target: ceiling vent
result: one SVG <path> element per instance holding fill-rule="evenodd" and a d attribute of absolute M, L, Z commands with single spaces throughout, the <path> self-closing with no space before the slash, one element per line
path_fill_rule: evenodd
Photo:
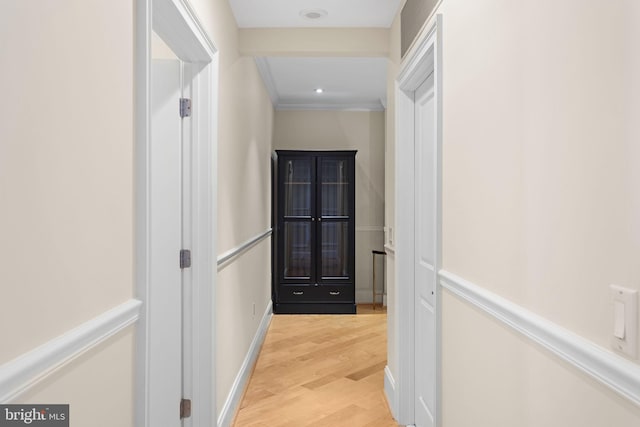
<path fill-rule="evenodd" d="M 327 10 L 321 9 L 306 9 L 301 11 L 300 12 L 300 16 L 306 19 L 311 20 L 318 20 L 323 18 L 327 16 L 328 14 Z"/>

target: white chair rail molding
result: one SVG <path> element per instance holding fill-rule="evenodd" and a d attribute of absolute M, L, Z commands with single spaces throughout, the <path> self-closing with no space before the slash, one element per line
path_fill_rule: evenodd
<path fill-rule="evenodd" d="M 26 353 L 0 366 L 0 402 L 10 402 L 17 398 L 60 368 L 103 342 L 116 335 L 120 331 L 137 322 L 140 316 L 142 302 L 136 299 L 131 299 L 61 335 Z"/>
<path fill-rule="evenodd" d="M 634 362 L 594 343 L 536 314 L 452 273 L 442 270 L 438 273 L 440 285 L 461 299 L 477 307 L 546 349 L 639 406 L 640 406 L 640 364 Z"/>

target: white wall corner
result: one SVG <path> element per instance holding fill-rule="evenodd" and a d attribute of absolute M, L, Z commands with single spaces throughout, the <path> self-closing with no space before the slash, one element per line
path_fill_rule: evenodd
<path fill-rule="evenodd" d="M 278 106 L 280 101 L 276 85 L 273 79 L 272 73 L 267 59 L 266 57 L 255 57 L 255 62 L 258 70 L 261 76 L 267 91 L 274 107 Z"/>
<path fill-rule="evenodd" d="M 373 300 L 373 297 L 372 290 L 370 287 L 366 289 L 356 289 L 355 297 L 356 301 L 356 304 L 371 304 Z M 378 295 L 377 296 L 378 301 L 380 297 L 379 295 Z"/>
<path fill-rule="evenodd" d="M 258 357 L 262 344 L 264 341 L 273 314 L 271 301 L 269 301 L 266 308 L 259 326 L 254 337 L 239 371 L 218 417 L 217 424 L 218 427 L 230 427 L 233 422 L 241 401 L 243 395 Z"/>
<path fill-rule="evenodd" d="M 384 390 L 388 405 L 391 411 L 392 416 L 397 420 L 397 393 L 395 380 L 388 365 L 384 368 Z"/>

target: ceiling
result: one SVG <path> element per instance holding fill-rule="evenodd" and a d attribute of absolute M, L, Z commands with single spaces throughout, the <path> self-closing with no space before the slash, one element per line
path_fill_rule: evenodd
<path fill-rule="evenodd" d="M 267 57 L 255 59 L 276 109 L 328 109 L 351 110 L 383 110 L 386 106 L 386 76 L 387 58 L 283 57 Z M 390 27 L 402 0 L 229 0 L 239 28 L 272 28 L 285 27 L 294 28 L 317 27 L 327 28 L 343 27 L 386 28 Z M 300 14 L 304 11 L 311 11 L 318 19 L 310 19 Z M 320 95 L 314 91 L 318 88 L 324 89 Z"/>
<path fill-rule="evenodd" d="M 390 27 L 401 0 L 230 0 L 231 7 L 240 28 L 307 27 L 381 27 L 386 28 Z M 326 16 L 316 19 L 310 19 L 300 15 L 303 10 L 321 10 L 327 12 Z"/>
<path fill-rule="evenodd" d="M 256 59 L 256 61 L 273 103 L 276 109 L 331 109 L 380 111 L 386 107 L 386 78 L 387 58 L 310 57 L 306 58 L 296 57 L 270 57 Z M 320 88 L 322 93 L 315 92 Z"/>

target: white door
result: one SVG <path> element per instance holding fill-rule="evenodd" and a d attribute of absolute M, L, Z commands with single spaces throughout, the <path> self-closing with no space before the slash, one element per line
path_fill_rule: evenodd
<path fill-rule="evenodd" d="M 433 427 L 436 407 L 436 302 L 437 231 L 436 224 L 437 190 L 436 111 L 433 73 L 415 92 L 415 253 L 414 266 L 415 272 L 415 427 Z"/>
<path fill-rule="evenodd" d="M 179 104 L 182 93 L 182 63 L 176 59 L 153 59 L 151 73 L 151 105 L 152 115 L 150 157 L 150 209 L 153 214 L 150 226 L 150 278 L 149 303 L 146 309 L 150 311 L 149 340 L 149 425 L 156 427 L 174 427 L 182 425 L 179 411 L 182 394 L 182 336 L 183 275 L 179 262 L 183 239 L 183 167 L 182 120 L 180 116 Z"/>

